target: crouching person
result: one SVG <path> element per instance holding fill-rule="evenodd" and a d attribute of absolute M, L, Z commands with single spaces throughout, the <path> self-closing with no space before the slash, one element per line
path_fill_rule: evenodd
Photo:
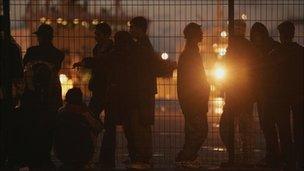
<path fill-rule="evenodd" d="M 81 170 L 89 167 L 89 164 L 92 159 L 98 133 L 102 130 L 102 127 L 98 121 L 92 117 L 88 108 L 83 101 L 82 95 L 83 97 L 82 91 L 78 88 L 73 88 L 67 91 L 66 98 L 66 103 L 59 111 L 56 125 L 54 141 L 54 146 L 55 152 L 59 160 L 63 163 L 62 170 Z"/>

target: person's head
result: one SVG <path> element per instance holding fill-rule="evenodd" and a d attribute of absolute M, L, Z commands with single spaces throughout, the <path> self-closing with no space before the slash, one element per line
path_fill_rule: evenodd
<path fill-rule="evenodd" d="M 38 28 L 39 29 L 32 34 L 36 34 L 38 41 L 38 42 L 40 45 L 44 44 L 48 44 L 52 43 L 53 37 L 53 32 L 54 32 L 53 28 L 49 25 L 45 24 L 41 24 Z"/>
<path fill-rule="evenodd" d="M 245 37 L 246 29 L 246 24 L 244 20 L 238 19 L 239 20 L 234 20 L 234 35 L 238 37 Z"/>
<path fill-rule="evenodd" d="M 132 36 L 129 32 L 125 31 L 119 31 L 115 34 L 114 38 L 115 46 L 120 47 L 128 47 L 133 44 L 133 40 Z"/>
<path fill-rule="evenodd" d="M 250 33 L 250 41 L 254 44 L 258 46 L 261 46 L 265 41 L 265 40 L 269 38 L 269 33 L 266 27 L 266 26 L 259 22 L 255 22 L 251 28 Z"/>
<path fill-rule="evenodd" d="M 95 31 L 95 39 L 97 43 L 101 43 L 104 42 L 109 39 L 112 33 L 112 29 L 111 29 L 110 25 L 104 22 L 102 23 L 101 23 L 97 25 L 96 24 Z"/>
<path fill-rule="evenodd" d="M 294 37 L 295 31 L 295 27 L 293 23 L 289 21 L 284 21 L 284 22 L 278 25 L 277 29 L 279 30 L 280 38 L 281 43 L 287 43 L 292 42 L 292 41 Z"/>
<path fill-rule="evenodd" d="M 189 42 L 197 43 L 201 42 L 203 34 L 201 27 L 201 26 L 195 23 L 190 23 L 187 25 L 186 26 L 183 31 L 184 36 L 188 43 Z"/>
<path fill-rule="evenodd" d="M 148 27 L 148 20 L 145 18 L 141 16 L 137 16 L 139 17 L 134 17 L 130 22 L 130 31 L 131 35 L 135 38 L 139 38 L 146 35 L 146 34 Z"/>
<path fill-rule="evenodd" d="M 66 99 L 65 99 L 67 104 L 78 105 L 82 105 L 83 103 L 83 94 L 80 88 L 75 88 L 77 87 L 70 89 L 69 89 L 66 94 Z"/>

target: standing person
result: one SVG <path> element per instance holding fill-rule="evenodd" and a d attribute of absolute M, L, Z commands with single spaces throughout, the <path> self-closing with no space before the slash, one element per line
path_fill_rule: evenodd
<path fill-rule="evenodd" d="M 185 120 L 185 142 L 182 151 L 180 151 L 176 159 L 176 163 L 178 167 L 193 168 L 197 168 L 201 167 L 200 162 L 197 157 L 197 154 L 203 143 L 207 137 L 208 129 L 207 117 L 208 107 L 209 93 L 210 89 L 207 81 L 206 76 L 204 69 L 202 58 L 200 54 L 198 44 L 202 39 L 202 34 L 201 26 L 195 23 L 189 23 L 185 28 L 183 32 L 186 40 L 186 44 L 184 49 L 179 59 L 177 73 L 177 89 L 179 101 Z"/>
<path fill-rule="evenodd" d="M 176 64 L 169 63 L 162 60 L 160 56 L 156 54 L 147 35 L 148 23 L 147 19 L 143 17 L 136 17 L 131 20 L 130 25 L 130 32 L 133 38 L 136 40 L 135 49 L 138 66 L 136 74 L 137 80 L 136 86 L 137 96 L 136 94 L 137 101 L 136 108 L 132 113 L 132 117 L 129 118 L 129 123 L 124 126 L 127 135 L 129 155 L 131 159 L 131 163 L 128 167 L 135 169 L 146 169 L 151 167 L 150 162 L 152 155 L 152 133 L 151 126 L 154 122 L 155 95 L 157 92 L 156 78 L 159 76 L 169 76 L 172 72 Z"/>
<path fill-rule="evenodd" d="M 51 107 L 53 111 L 57 111 L 62 105 L 62 101 L 61 86 L 59 79 L 59 72 L 61 68 L 62 63 L 64 59 L 64 53 L 55 47 L 54 46 L 52 42 L 53 40 L 53 28 L 49 25 L 45 24 L 41 24 L 43 25 L 40 25 L 37 31 L 33 33 L 37 36 L 38 42 L 39 45 L 28 48 L 25 55 L 23 59 L 23 64 L 26 68 L 27 65 L 34 65 L 37 63 L 43 63 L 50 67 L 52 71 L 53 78 L 52 79 L 52 94 L 53 98 L 49 99 Z"/>
<path fill-rule="evenodd" d="M 1 66 L 0 73 L 1 78 L 0 83 L 0 106 L 1 110 L 0 119 L 0 159 L 0 168 L 4 165 L 7 159 L 7 153 L 10 147 L 7 146 L 11 144 L 11 142 L 8 142 L 8 127 L 11 127 L 11 117 L 12 115 L 8 113 L 15 105 L 14 101 L 18 98 L 14 98 L 18 95 L 18 86 L 19 88 L 22 82 L 23 74 L 22 60 L 21 49 L 12 36 L 9 36 L 7 45 L 5 41 L 4 34 L 1 34 L 0 37 L 0 62 Z M 13 104 L 9 104 L 7 97 L 8 97 L 7 92 L 8 87 L 5 85 L 9 85 L 11 82 L 13 97 L 14 99 Z M 3 16 L 1 14 L 0 19 L 0 29 L 1 33 L 4 29 L 3 25 L 5 25 Z M 8 56 L 4 56 L 5 49 L 7 49 Z M 9 77 L 4 78 L 4 75 L 8 75 L 9 73 Z"/>
<path fill-rule="evenodd" d="M 276 125 L 279 124 L 279 118 L 277 114 L 277 106 L 270 105 L 275 99 L 271 95 L 273 87 L 274 82 L 272 82 L 272 78 L 269 74 L 270 68 L 272 68 L 273 61 L 271 59 L 270 54 L 276 49 L 280 46 L 280 43 L 275 41 L 270 37 L 266 26 L 261 23 L 257 22 L 253 24 L 253 25 L 250 31 L 250 40 L 261 54 L 261 58 L 259 59 L 257 64 L 258 68 L 257 72 L 259 76 L 255 82 L 259 84 L 256 88 L 258 93 L 257 94 L 257 99 L 258 111 L 260 122 L 261 128 L 264 134 L 266 145 L 266 153 L 265 158 L 261 160 L 258 164 L 263 166 L 274 167 L 278 166 L 279 162 L 279 153 L 278 134 L 276 130 Z"/>
<path fill-rule="evenodd" d="M 110 38 L 112 31 L 111 26 L 104 22 L 97 25 L 95 29 L 95 39 L 97 43 L 93 50 L 93 58 L 85 58 L 80 62 L 74 64 L 74 67 L 83 67 L 88 68 L 92 70 L 92 76 L 89 82 L 89 88 L 92 92 L 92 96 L 89 105 L 89 107 L 95 117 L 99 118 L 100 113 L 106 108 L 105 100 L 106 92 L 108 88 L 107 71 L 103 65 L 109 56 L 109 54 L 113 48 L 113 42 Z M 111 168 L 115 168 L 115 158 L 116 136 L 116 127 L 114 119 L 111 114 L 109 114 L 107 110 L 105 110 L 104 127 L 105 131 L 103 137 L 101 145 L 100 154 L 99 160 L 102 167 Z"/>
<path fill-rule="evenodd" d="M 294 36 L 295 32 L 295 28 L 294 24 L 289 21 L 285 21 L 279 25 L 278 28 L 280 35 L 281 46 L 274 51 L 271 55 L 273 59 L 273 67 L 275 71 L 272 76 L 276 78 L 275 83 L 277 91 L 275 95 L 277 103 L 273 105 L 277 108 L 283 108 L 276 113 L 281 119 L 281 124 L 279 125 L 280 137 L 280 143 L 282 154 L 282 161 L 286 166 L 290 170 L 294 169 L 296 160 L 300 168 L 303 168 L 303 46 L 300 45 L 293 41 Z M 294 158 L 292 148 L 292 139 L 290 126 L 290 105 L 293 115 L 293 123 L 295 146 L 296 151 L 294 151 L 296 159 Z"/>
<path fill-rule="evenodd" d="M 34 34 L 36 34 L 39 45 L 28 48 L 24 57 L 23 62 L 25 68 L 26 86 L 25 91 L 21 100 L 21 112 L 28 117 L 27 127 L 29 131 L 25 133 L 28 138 L 27 140 L 28 144 L 27 148 L 32 151 L 28 153 L 26 160 L 29 165 L 35 168 L 48 167 L 53 166 L 50 154 L 52 146 L 53 136 L 53 132 L 57 110 L 62 106 L 61 87 L 58 74 L 64 57 L 64 53 L 57 49 L 52 43 L 53 37 L 53 27 L 42 23 Z"/>
<path fill-rule="evenodd" d="M 245 38 L 246 27 L 246 23 L 242 20 L 234 20 L 234 34 L 231 38 L 231 43 L 227 50 L 227 56 L 225 59 L 225 65 L 227 66 L 228 70 L 229 79 L 224 86 L 225 96 L 225 104 L 223 113 L 221 118 L 220 125 L 220 132 L 221 138 L 223 142 L 226 147 L 229 154 L 233 154 L 234 149 L 230 146 L 229 139 L 229 134 L 228 130 L 230 122 L 229 120 L 233 117 L 235 118 L 235 122 L 233 122 L 233 130 L 235 126 L 234 124 L 238 124 L 239 128 L 242 150 L 242 164 L 248 164 L 253 153 L 252 143 L 252 139 L 253 134 L 252 132 L 253 128 L 252 124 L 253 120 L 253 104 L 255 101 L 255 88 L 256 86 L 254 81 L 256 72 L 254 69 L 255 65 L 255 60 L 259 58 L 256 50 L 250 41 Z M 233 164 L 232 162 L 227 164 Z"/>

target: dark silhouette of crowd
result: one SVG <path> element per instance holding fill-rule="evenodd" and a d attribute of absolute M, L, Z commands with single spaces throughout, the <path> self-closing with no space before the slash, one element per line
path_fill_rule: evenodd
<path fill-rule="evenodd" d="M 7 63 L 12 69 L 12 82 L 17 99 L 14 106 L 18 106 L 9 118 L 1 117 L 1 124 L 8 120 L 8 134 L 1 134 L 1 138 L 6 138 L 4 145 L 6 149 L 1 148 L 1 163 L 15 169 L 34 169 L 49 170 L 55 167 L 51 157 L 51 150 L 62 163 L 61 169 L 73 170 L 93 168 L 92 160 L 98 137 L 102 132 L 101 146 L 99 157 L 99 168 L 115 169 L 116 125 L 122 125 L 127 142 L 127 147 L 129 154 L 129 160 L 125 162 L 127 168 L 144 170 L 152 167 L 151 161 L 153 152 L 152 141 L 152 126 L 154 122 L 155 95 L 157 94 L 156 77 L 171 77 L 174 69 L 177 69 L 177 89 L 179 102 L 185 121 L 185 140 L 182 149 L 177 155 L 175 163 L 178 168 L 201 168 L 202 164 L 198 157 L 198 152 L 207 137 L 208 131 L 207 117 L 210 88 L 204 69 L 203 61 L 200 54 L 199 45 L 203 38 L 201 26 L 195 23 L 189 23 L 184 29 L 183 33 L 186 41 L 184 49 L 180 55 L 178 63 L 163 59 L 154 49 L 147 34 L 149 23 L 144 17 L 135 17 L 130 22 L 130 31 L 117 31 L 111 40 L 112 31 L 111 26 L 104 22 L 96 25 L 95 32 L 96 45 L 93 50 L 93 57 L 85 58 L 81 61 L 74 64 L 74 68 L 84 67 L 92 70 L 92 76 L 89 82 L 89 90 L 93 93 L 88 105 L 84 102 L 81 88 L 71 88 L 66 94 L 64 102 L 62 99 L 59 73 L 65 54 L 55 47 L 52 42 L 54 35 L 53 29 L 50 25 L 42 24 L 35 33 L 39 45 L 28 48 L 22 62 L 20 48 L 12 37 L 9 43 L 9 55 L 11 60 Z M 223 87 L 225 94 L 225 104 L 220 123 L 220 135 L 229 155 L 233 155 L 235 149 L 231 141 L 231 132 L 237 124 L 240 131 L 242 155 L 239 165 L 249 165 L 253 154 L 253 116 L 252 111 L 254 103 L 257 103 L 260 125 L 264 135 L 266 144 L 266 156 L 256 164 L 261 167 L 282 168 L 289 170 L 303 169 L 303 46 L 293 42 L 296 27 L 289 21 L 284 21 L 277 27 L 280 34 L 280 43 L 271 38 L 265 25 L 255 22 L 250 31 L 250 40 L 245 38 L 246 24 L 244 20 L 234 20 L 234 33 L 230 37 L 230 42 L 224 62 L 229 76 L 227 82 Z M 233 159 L 224 164 L 232 166 L 236 164 Z M 99 120 L 103 110 L 105 114 L 104 121 Z M 6 102 L 1 94 L 1 106 Z"/>

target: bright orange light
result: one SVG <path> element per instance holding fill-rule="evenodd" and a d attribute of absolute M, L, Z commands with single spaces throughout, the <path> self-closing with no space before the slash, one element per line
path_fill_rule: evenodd
<path fill-rule="evenodd" d="M 214 71 L 214 75 L 217 80 L 221 80 L 224 79 L 224 78 L 226 74 L 225 69 L 221 67 L 217 67 Z"/>
<path fill-rule="evenodd" d="M 227 50 L 225 49 L 227 48 L 220 48 L 218 49 L 218 53 L 220 56 L 224 56 L 225 55 Z"/>
<path fill-rule="evenodd" d="M 65 74 L 60 74 L 59 77 L 62 89 L 62 98 L 66 97 L 65 96 L 65 95 L 69 89 L 73 88 L 73 80 L 68 78 Z"/>

